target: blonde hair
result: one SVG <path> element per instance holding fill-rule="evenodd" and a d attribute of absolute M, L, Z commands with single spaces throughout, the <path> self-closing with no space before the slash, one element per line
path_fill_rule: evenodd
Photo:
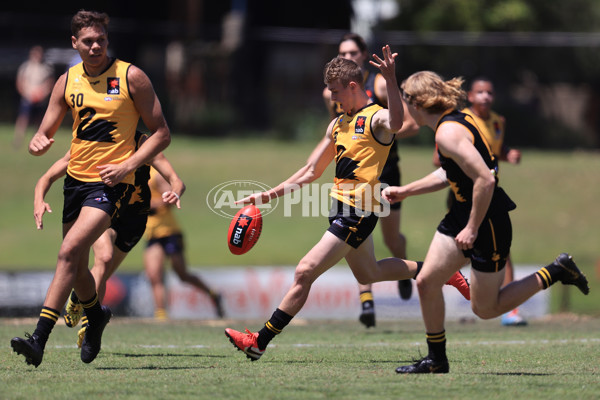
<path fill-rule="evenodd" d="M 421 71 L 415 73 L 410 76 L 402 83 L 401 87 L 403 91 L 405 100 L 424 109 L 429 113 L 436 113 L 443 112 L 449 109 L 462 109 L 466 103 L 467 97 L 467 92 L 461 87 L 465 80 L 461 77 L 457 77 L 445 82 L 442 77 L 436 73 L 431 71 Z"/>
<path fill-rule="evenodd" d="M 364 90 L 363 75 L 361 68 L 353 61 L 337 56 L 328 63 L 326 65 L 324 69 L 324 82 L 326 85 L 339 79 L 344 89 L 352 81 L 356 82 Z"/>

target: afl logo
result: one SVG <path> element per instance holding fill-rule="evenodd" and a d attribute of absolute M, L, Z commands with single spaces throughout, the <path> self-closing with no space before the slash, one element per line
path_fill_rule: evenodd
<path fill-rule="evenodd" d="M 220 184 L 212 188 L 207 195 L 206 200 L 208 206 L 211 211 L 220 216 L 230 219 L 234 217 L 242 208 L 249 204 L 235 204 L 236 201 L 255 193 L 265 192 L 272 188 L 263 183 L 250 180 L 232 180 Z M 269 203 L 263 204 L 256 204 L 264 217 L 275 209 L 278 203 L 278 198 L 274 198 Z"/>

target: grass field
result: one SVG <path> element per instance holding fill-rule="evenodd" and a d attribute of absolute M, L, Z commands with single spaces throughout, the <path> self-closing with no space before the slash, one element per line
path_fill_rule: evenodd
<path fill-rule="evenodd" d="M 177 321 L 166 324 L 115 318 L 108 326 L 103 337 L 103 349 L 96 360 L 88 365 L 79 361 L 79 352 L 74 343 L 75 331 L 62 325 L 56 327 L 48 343 L 42 364 L 37 369 L 25 364 L 22 357 L 13 353 L 8 345 L 10 338 L 34 327 L 34 320 L 0 320 L 0 399 L 42 398 L 47 399 L 98 398 L 127 399 L 426 399 L 436 398 L 459 399 L 599 399 L 600 320 L 563 315 L 536 322 L 525 328 L 498 328 L 498 320 L 466 324 L 452 323 L 447 326 L 448 350 L 451 372 L 446 375 L 408 376 L 395 374 L 396 367 L 427 353 L 421 321 L 411 321 L 380 323 L 376 329 L 365 330 L 356 322 L 294 322 L 275 340 L 260 361 L 251 362 L 230 344 L 222 332 L 225 327 L 257 329 L 262 321 Z"/>
<path fill-rule="evenodd" d="M 201 268 L 255 265 L 294 265 L 314 244 L 326 228 L 326 219 L 322 217 L 302 217 L 298 207 L 292 217 L 284 217 L 282 206 L 266 217 L 261 238 L 253 250 L 242 256 L 234 256 L 227 250 L 226 239 L 229 220 L 212 213 L 207 206 L 206 197 L 210 190 L 218 184 L 232 180 L 256 180 L 272 187 L 288 177 L 302 165 L 313 146 L 313 142 L 279 142 L 262 139 L 224 140 L 195 139 L 179 136 L 175 132 L 171 146 L 165 152 L 189 188 L 183 198 L 183 207 L 177 214 L 186 234 L 188 264 Z M 600 242 L 600 208 L 597 203 L 600 196 L 600 154 L 592 152 L 547 152 L 524 150 L 521 166 L 503 164 L 501 168 L 501 184 L 519 206 L 511 213 L 514 230 L 512 257 L 516 264 L 541 265 L 551 261 L 562 251 L 569 251 L 590 279 L 591 294 L 586 297 L 576 294 L 570 297 L 570 306 L 573 311 L 598 315 L 600 300 L 600 254 L 597 247 Z M 3 185 L 0 200 L 0 270 L 10 271 L 29 270 L 53 270 L 61 239 L 62 183 L 57 182 L 46 198 L 55 211 L 45 216 L 45 230 L 36 232 L 32 214 L 33 187 L 41 174 L 67 150 L 71 132 L 64 130 L 57 132 L 55 144 L 44 157 L 33 157 L 23 148 L 15 152 L 11 145 L 13 129 L 11 125 L 0 126 L 0 169 L 3 173 Z M 406 200 L 403 205 L 402 222 L 403 231 L 408 238 L 408 258 L 423 259 L 436 226 L 445 211 L 445 191 Z M 403 147 L 400 141 L 401 163 L 404 183 L 416 179 L 431 171 L 432 149 L 420 147 Z M 121 266 L 121 271 L 141 271 L 143 245 L 137 245 Z M 374 233 L 377 256 L 389 256 L 378 229 Z M 328 183 L 333 178 L 332 166 L 317 182 Z M 553 296 L 553 310 L 557 307 L 557 296 Z"/>
<path fill-rule="evenodd" d="M 596 203 L 600 195 L 600 154 L 585 152 L 544 152 L 524 151 L 522 166 L 502 165 L 502 184 L 520 207 L 512 214 L 514 229 L 513 260 L 518 264 L 540 264 L 550 262 L 560 251 L 570 251 L 590 279 L 591 295 L 583 296 L 574 290 L 551 289 L 553 293 L 570 295 L 572 311 L 590 316 L 563 314 L 531 321 L 527 328 L 500 328 L 498 320 L 447 324 L 448 352 L 451 362 L 451 374 L 438 376 L 398 376 L 393 369 L 427 353 L 422 321 L 380 322 L 376 329 L 366 330 L 355 321 L 333 322 L 295 321 L 273 343 L 260 361 L 252 363 L 228 343 L 222 331 L 225 327 L 258 329 L 264 321 L 172 321 L 166 324 L 115 317 L 105 332 L 102 352 L 90 366 L 82 363 L 74 343 L 76 331 L 59 324 L 53 331 L 41 366 L 35 370 L 10 350 L 9 339 L 34 330 L 34 319 L 0 319 L 0 399 L 42 398 L 47 399 L 98 398 L 131 399 L 229 399 L 380 399 L 384 398 L 529 399 L 598 398 L 600 347 L 600 287 L 597 274 L 600 210 Z M 247 265 L 293 265 L 315 242 L 326 227 L 324 218 L 294 216 L 288 219 L 279 208 L 265 218 L 263 233 L 258 245 L 243 257 L 229 254 L 225 240 L 229 221 L 210 212 L 205 195 L 216 185 L 233 179 L 256 180 L 274 186 L 300 166 L 314 144 L 257 140 L 196 140 L 176 136 L 166 153 L 188 186 L 178 217 L 186 233 L 189 263 L 195 267 L 208 268 Z M 45 157 L 31 157 L 24 148 L 17 152 L 11 150 L 12 126 L 0 126 L 0 169 L 4 177 L 0 206 L 0 271 L 53 270 L 60 241 L 61 186 L 58 182 L 47 197 L 55 212 L 45 218 L 45 230 L 36 232 L 32 216 L 32 189 L 39 176 L 68 146 L 68 133 L 61 130 L 51 151 Z M 408 238 L 409 257 L 423 258 L 435 227 L 444 212 L 444 192 L 407 200 L 403 205 L 403 229 Z M 406 183 L 431 171 L 431 148 L 401 148 L 403 178 Z M 141 270 L 141 246 L 137 246 L 121 268 L 126 271 Z M 377 255 L 388 256 L 377 229 L 375 235 Z M 331 181 L 331 169 L 319 182 Z M 555 310 L 558 297 L 553 296 Z"/>

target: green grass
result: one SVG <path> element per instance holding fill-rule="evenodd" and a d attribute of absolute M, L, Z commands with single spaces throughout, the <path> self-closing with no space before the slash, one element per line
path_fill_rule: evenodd
<path fill-rule="evenodd" d="M 226 238 L 229 221 L 212 213 L 206 205 L 206 195 L 215 185 L 232 180 L 256 180 L 272 186 L 287 178 L 303 164 L 315 143 L 309 142 L 278 142 L 259 138 L 239 140 L 194 139 L 174 134 L 172 144 L 165 152 L 188 187 L 177 215 L 186 235 L 187 257 L 190 265 L 202 268 L 255 265 L 294 265 L 318 240 L 328 224 L 324 217 L 301 217 L 299 207 L 294 217 L 283 217 L 283 206 L 265 217 L 262 235 L 256 247 L 243 256 L 232 255 L 227 249 Z M 591 294 L 585 297 L 575 293 L 570 299 L 572 310 L 598 315 L 600 299 L 599 281 L 600 257 L 598 252 L 600 211 L 598 200 L 600 196 L 600 154 L 591 152 L 548 152 L 524 150 L 522 164 L 518 166 L 503 164 L 501 168 L 501 183 L 519 207 L 511 213 L 514 231 L 512 254 L 515 264 L 546 265 L 564 250 L 571 253 L 590 279 Z M 0 126 L 0 169 L 3 173 L 3 187 L 0 199 L 0 270 L 53 270 L 61 238 L 62 191 L 60 182 L 55 183 L 47 198 L 55 211 L 45 217 L 45 230 L 36 232 L 32 214 L 33 187 L 39 176 L 68 148 L 70 133 L 66 130 L 58 131 L 56 143 L 44 157 L 32 157 L 24 148 L 16 152 L 11 147 L 12 125 Z M 406 200 L 403 205 L 402 230 L 408 238 L 408 258 L 423 259 L 435 228 L 445 212 L 445 191 Z M 403 147 L 400 141 L 401 163 L 404 183 L 419 178 L 432 170 L 431 158 L 432 149 L 421 147 Z M 121 271 L 142 271 L 142 246 L 138 245 L 121 266 Z M 389 255 L 378 229 L 374 232 L 377 256 L 384 257 Z M 327 183 L 332 180 L 333 170 L 331 166 L 318 182 Z"/>
<path fill-rule="evenodd" d="M 33 328 L 34 320 L 0 320 L 0 382 L 2 399 L 36 398 L 53 399 L 96 398 L 132 399 L 375 399 L 395 398 L 416 399 L 446 398 L 451 399 L 562 399 L 574 396 L 581 399 L 598 398 L 600 319 L 561 316 L 533 322 L 527 328 L 499 328 L 499 320 L 481 321 L 471 324 L 449 323 L 447 329 L 450 375 L 398 376 L 393 369 L 427 353 L 422 325 L 419 321 L 383 322 L 375 329 L 365 330 L 356 322 L 310 322 L 296 321 L 275 339 L 259 361 L 250 363 L 241 352 L 236 351 L 223 334 L 224 326 L 258 328 L 261 321 L 194 322 L 176 321 L 164 324 L 116 318 L 108 325 L 103 338 L 103 350 L 93 363 L 86 365 L 79 360 L 79 351 L 74 344 L 76 331 L 61 325 L 54 328 L 41 365 L 37 369 L 25 364 L 22 357 L 13 353 L 8 345 L 10 338 Z"/>

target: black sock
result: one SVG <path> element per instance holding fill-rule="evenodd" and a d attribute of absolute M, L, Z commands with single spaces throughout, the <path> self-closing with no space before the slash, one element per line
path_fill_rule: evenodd
<path fill-rule="evenodd" d="M 426 333 L 426 339 L 428 347 L 428 357 L 434 360 L 439 361 L 447 361 L 446 350 L 446 343 L 445 330 L 438 333 Z"/>
<path fill-rule="evenodd" d="M 96 293 L 93 298 L 87 301 L 81 301 L 85 314 L 87 317 L 89 322 L 94 326 L 96 322 L 100 321 L 104 317 L 101 306 Z"/>
<path fill-rule="evenodd" d="M 290 315 L 277 308 L 273 314 L 269 321 L 266 322 L 264 327 L 258 332 L 259 334 L 257 339 L 257 343 L 260 350 L 264 350 L 272 339 L 283 330 L 283 328 L 289 324 L 293 317 Z"/>
<path fill-rule="evenodd" d="M 71 301 L 76 304 L 80 302 L 79 299 L 74 290 L 72 290 L 70 296 Z"/>
<path fill-rule="evenodd" d="M 546 289 L 557 281 L 559 280 L 559 276 L 564 270 L 559 266 L 553 263 L 539 269 L 536 273 L 541 279 L 545 289 Z"/>
<path fill-rule="evenodd" d="M 374 309 L 374 301 L 373 296 L 371 291 L 362 291 L 364 292 L 360 292 L 360 297 L 362 308 L 363 311 L 370 310 Z"/>
<path fill-rule="evenodd" d="M 42 346 L 44 348 L 50 334 L 57 321 L 60 316 L 60 311 L 47 307 L 43 307 L 40 313 L 40 316 L 35 330 L 33 334 L 37 337 L 38 341 Z"/>
<path fill-rule="evenodd" d="M 419 262 L 421 261 L 415 263 L 417 263 L 417 270 L 414 277 L 412 278 L 416 280 L 417 275 L 419 274 L 423 266 L 423 262 Z"/>

